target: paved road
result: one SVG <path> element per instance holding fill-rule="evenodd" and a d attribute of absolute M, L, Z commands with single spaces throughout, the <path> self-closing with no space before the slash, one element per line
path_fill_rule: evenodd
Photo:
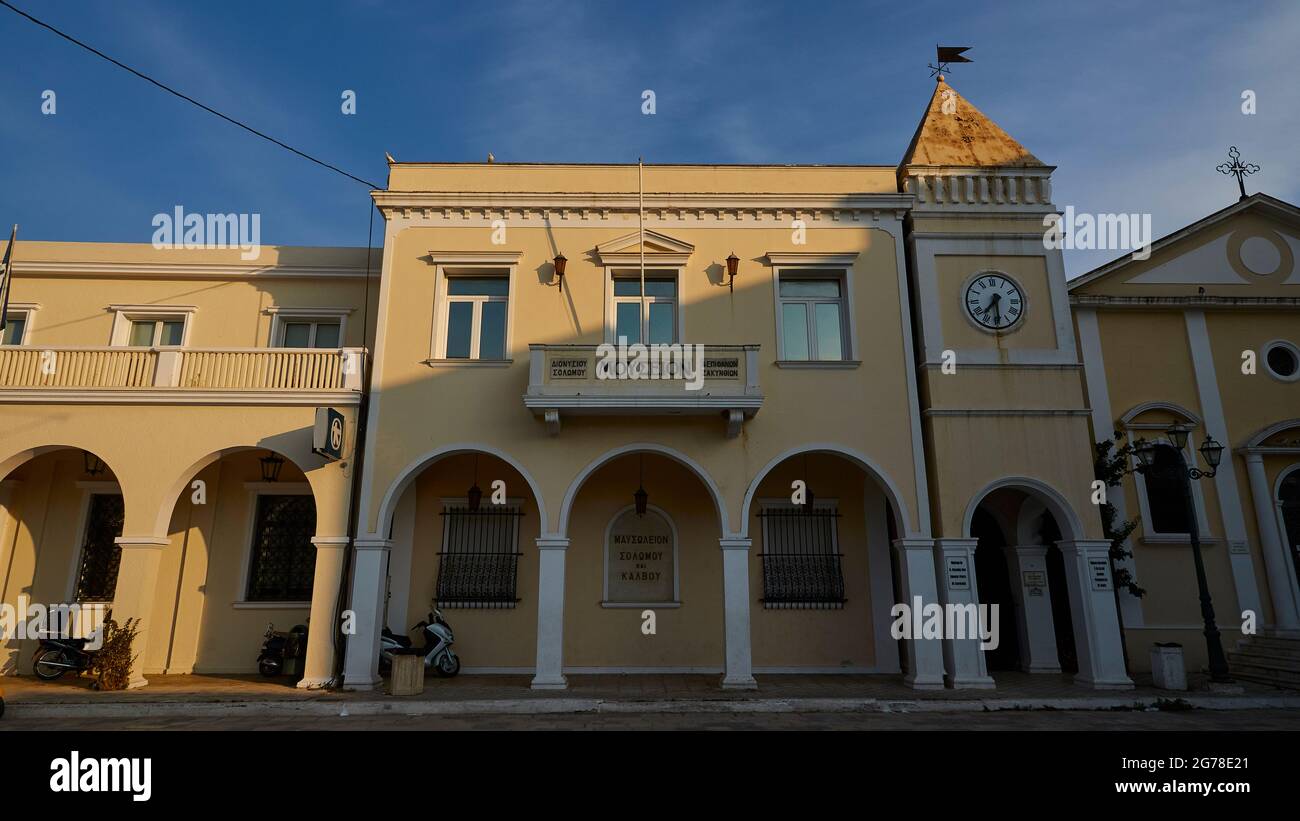
<path fill-rule="evenodd" d="M 730 714 L 598 714 L 443 716 L 260 717 L 115 719 L 23 719 L 12 715 L 0 721 L 0 732 L 27 730 L 47 731 L 92 729 L 113 730 L 417 730 L 421 731 L 506 730 L 1003 730 L 1045 729 L 1050 730 L 1300 730 L 1300 711 L 1270 710 L 1216 711 L 1198 710 L 1182 712 L 1086 711 L 1008 711 L 992 713 L 927 713 L 893 714 L 870 713 Z"/>

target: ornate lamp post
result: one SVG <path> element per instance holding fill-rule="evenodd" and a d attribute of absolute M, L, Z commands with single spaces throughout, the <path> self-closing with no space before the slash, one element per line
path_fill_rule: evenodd
<path fill-rule="evenodd" d="M 1140 463 L 1135 470 L 1142 474 L 1177 480 L 1181 486 L 1196 574 L 1210 669 L 1211 681 L 1218 683 L 1229 683 L 1231 679 L 1215 618 L 1200 546 L 1198 521 L 1191 494 L 1191 481 L 1215 476 L 1225 447 L 1208 436 L 1199 449 L 1210 469 L 1204 471 L 1186 464 L 1183 455 L 1190 431 L 1190 426 L 1176 424 L 1166 432 L 1173 447 L 1175 462 L 1157 465 L 1156 458 L 1156 445 L 1143 438 L 1133 444 Z"/>

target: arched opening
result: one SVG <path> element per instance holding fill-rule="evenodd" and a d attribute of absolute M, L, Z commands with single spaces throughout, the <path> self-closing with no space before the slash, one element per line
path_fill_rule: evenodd
<path fill-rule="evenodd" d="M 20 454 L 0 464 L 0 580 L 0 601 L 18 607 L 23 603 L 47 606 L 80 603 L 112 607 L 122 551 L 115 541 L 122 533 L 127 503 L 112 467 L 96 454 L 73 447 L 51 445 Z M 31 658 L 38 645 L 35 639 L 9 636 L 0 650 L 0 674 L 31 674 Z"/>
<path fill-rule="evenodd" d="M 281 632 L 309 622 L 317 556 L 317 499 L 303 469 L 284 454 L 263 448 L 233 447 L 206 456 L 177 479 L 175 500 L 165 524 L 168 543 L 161 553 L 148 645 L 142 652 L 143 673 L 232 675 L 257 673 L 259 650 L 269 623 Z M 303 675 L 303 658 L 288 662 L 283 682 L 290 685 Z"/>
<path fill-rule="evenodd" d="M 1300 592 L 1300 465 L 1295 465 L 1285 470 L 1278 485 L 1276 502 L 1281 523 L 1281 530 L 1287 548 L 1286 552 L 1291 561 L 1294 580 L 1297 586 L 1296 590 Z"/>
<path fill-rule="evenodd" d="M 725 514 L 712 479 L 680 454 L 646 445 L 606 454 L 581 473 L 567 493 L 560 521 L 569 542 L 566 550 L 563 655 L 566 673 L 710 673 L 723 671 L 725 662 L 723 558 L 719 543 Z"/>
<path fill-rule="evenodd" d="M 1043 673 L 1078 672 L 1078 660 L 1064 557 L 1057 543 L 1063 539 L 1063 533 L 1077 533 L 1075 519 L 1066 504 L 1052 491 L 1032 485 L 1009 482 L 996 485 L 981 496 L 968 513 L 968 534 L 978 540 L 975 555 L 977 592 L 981 606 L 997 605 L 998 646 L 986 652 L 985 661 L 990 674 L 1014 672 Z"/>
<path fill-rule="evenodd" d="M 409 636 L 417 648 L 425 642 L 413 627 L 437 607 L 454 627 L 457 653 L 462 660 L 464 673 L 523 673 L 533 671 L 536 658 L 538 559 L 532 536 L 545 530 L 545 509 L 534 491 L 535 483 L 515 462 L 495 453 L 459 447 L 428 456 L 409 466 L 390 490 L 378 515 L 382 535 L 390 540 L 387 583 L 379 613 L 382 625 L 396 634 Z"/>
<path fill-rule="evenodd" d="M 758 673 L 801 672 L 898 673 L 907 657 L 890 633 L 891 608 L 898 599 L 898 574 L 891 544 L 896 533 L 907 530 L 898 517 L 888 486 L 858 462 L 840 453 L 817 450 L 788 455 L 755 480 L 748 501 L 745 526 L 752 539 L 750 558 L 751 632 L 754 669 Z"/>

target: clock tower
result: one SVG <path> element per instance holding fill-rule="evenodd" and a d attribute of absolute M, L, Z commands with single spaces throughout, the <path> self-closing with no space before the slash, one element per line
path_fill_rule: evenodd
<path fill-rule="evenodd" d="M 989 687 L 997 669 L 1036 671 L 1075 670 L 1080 681 L 1095 686 L 1132 686 L 1125 675 L 1108 553 L 1093 495 L 1093 448 L 1060 244 L 1045 241 L 1045 219 L 1055 214 L 1048 167 L 940 78 L 898 171 L 899 189 L 915 198 L 905 229 L 918 364 L 917 368 L 939 591 L 944 604 L 980 606 L 985 619 L 997 622 L 998 642 L 951 639 L 944 644 L 948 683 L 955 687 Z"/>

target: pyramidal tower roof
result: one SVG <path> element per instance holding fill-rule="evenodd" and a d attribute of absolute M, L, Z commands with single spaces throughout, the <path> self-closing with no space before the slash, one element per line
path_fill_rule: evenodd
<path fill-rule="evenodd" d="M 902 161 L 902 165 L 953 166 L 1040 166 L 1045 165 L 1000 127 L 948 85 L 941 74 L 926 111 Z"/>

